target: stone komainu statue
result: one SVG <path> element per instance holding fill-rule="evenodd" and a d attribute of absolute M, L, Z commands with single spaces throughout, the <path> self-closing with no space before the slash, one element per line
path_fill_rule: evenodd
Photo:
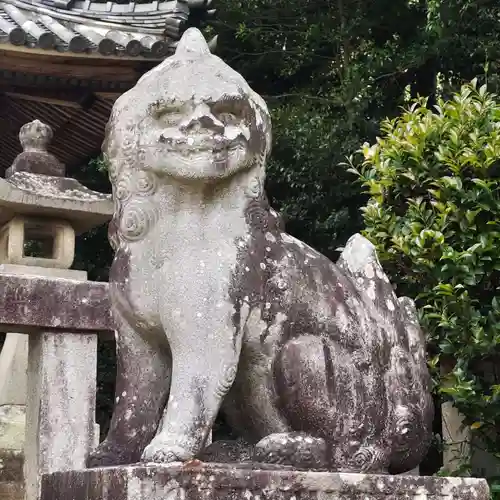
<path fill-rule="evenodd" d="M 116 405 L 108 436 L 90 458 L 90 466 L 131 463 L 136 461 L 167 462 L 191 459 L 201 452 L 219 409 L 223 411 L 228 422 L 253 446 L 252 460 L 345 471 L 404 472 L 418 465 L 427 450 L 431 432 L 432 404 L 429 394 L 424 342 L 412 300 L 396 297 L 371 244 L 359 235 L 352 236 L 336 264 L 285 232 L 279 215 L 270 208 L 264 190 L 265 164 L 271 148 L 271 120 L 265 103 L 234 70 L 210 52 L 200 32 L 192 28 L 185 33 L 174 55 L 143 76 L 134 88 L 117 99 L 107 129 L 104 151 L 108 159 L 115 204 L 109 236 L 116 253 L 110 276 L 110 291 L 117 332 L 118 367 Z"/>

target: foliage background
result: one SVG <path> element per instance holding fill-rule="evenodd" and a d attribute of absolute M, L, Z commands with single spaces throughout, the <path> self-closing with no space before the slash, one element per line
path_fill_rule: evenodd
<path fill-rule="evenodd" d="M 500 287 L 500 257 L 498 253 L 500 208 L 500 101 L 498 96 L 488 93 L 485 84 L 478 89 L 475 81 L 470 85 L 466 85 L 447 102 L 440 98 L 434 110 L 429 109 L 424 99 L 415 102 L 397 118 L 381 122 L 381 135 L 373 145 L 366 143 L 360 151 L 362 158 L 355 167 L 350 159 L 351 169 L 360 179 L 370 198 L 366 206 L 362 208 L 365 225 L 364 234 L 377 246 L 378 254 L 400 295 L 408 295 L 416 299 L 422 325 L 428 336 L 429 365 L 433 373 L 436 393 L 453 403 L 464 417 L 464 424 L 472 430 L 474 443 L 483 447 L 494 455 L 500 448 L 500 380 L 498 370 L 491 370 L 491 365 L 498 364 L 498 346 L 500 342 L 500 305 L 498 294 Z M 443 473 L 469 473 L 471 463 L 466 453 L 463 461 L 459 460 L 454 468 Z"/>
<path fill-rule="evenodd" d="M 417 95 L 427 96 L 431 106 L 438 96 L 448 97 L 460 84 L 477 76 L 495 91 L 498 86 L 500 7 L 496 0 L 287 0 L 217 0 L 218 19 L 207 31 L 219 33 L 219 55 L 247 78 L 254 89 L 265 97 L 272 113 L 274 128 L 274 150 L 268 169 L 267 189 L 274 207 L 282 211 L 290 232 L 335 259 L 337 248 L 362 227 L 360 208 L 367 200 L 360 187 L 339 163 L 366 141 L 374 142 L 382 118 L 398 116 L 401 106 Z M 106 279 L 111 256 L 104 227 L 80 238 L 76 267 L 88 269 L 92 279 Z M 102 345 L 100 350 L 98 418 L 105 432 L 111 409 L 114 372 L 113 345 Z M 73 172 L 78 179 L 100 191 L 110 190 L 101 162 L 93 161 L 86 168 Z M 439 454 L 435 452 L 428 467 L 422 472 L 434 472 L 439 466 Z"/>

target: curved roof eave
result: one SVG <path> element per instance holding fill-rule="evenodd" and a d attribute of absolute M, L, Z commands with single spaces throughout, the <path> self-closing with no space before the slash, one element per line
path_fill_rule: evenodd
<path fill-rule="evenodd" d="M 6 44 L 29 48 L 33 48 L 83 54 L 94 53 L 104 56 L 142 57 L 155 60 L 167 57 L 173 50 L 178 40 L 189 24 L 190 10 L 190 3 L 182 0 L 132 0 L 127 3 L 109 1 L 75 0 L 65 7 L 66 0 L 2 0 L 0 4 L 0 48 Z M 209 9 L 212 0 L 189 0 L 195 9 Z"/>

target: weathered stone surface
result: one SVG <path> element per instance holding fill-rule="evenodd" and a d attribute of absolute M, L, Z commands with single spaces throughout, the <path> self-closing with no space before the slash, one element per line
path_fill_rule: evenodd
<path fill-rule="evenodd" d="M 448 478 L 311 472 L 249 468 L 248 463 L 237 466 L 206 465 L 196 466 L 173 464 L 169 466 L 156 466 L 106 468 L 58 473 L 44 476 L 41 500 L 125 500 L 281 500 L 357 500 L 378 499 L 453 500 L 489 500 L 489 493 L 486 481 L 481 479 Z"/>
<path fill-rule="evenodd" d="M 74 179 L 64 177 L 66 168 L 56 157 L 48 152 L 47 148 L 53 136 L 51 127 L 37 120 L 22 126 L 19 136 L 23 151 L 16 158 L 13 164 L 6 172 L 7 180 L 0 179 L 0 225 L 7 222 L 16 215 L 33 215 L 63 219 L 70 222 L 76 232 L 83 232 L 108 221 L 113 213 L 111 196 L 90 190 Z"/>
<path fill-rule="evenodd" d="M 38 120 L 35 120 L 24 125 L 19 132 L 19 139 L 24 151 L 18 155 L 9 169 L 7 168 L 6 177 L 10 177 L 13 173 L 22 171 L 55 176 L 65 176 L 65 166 L 52 154 L 47 151 L 48 147 L 53 137 L 53 132 L 51 127 Z"/>
<path fill-rule="evenodd" d="M 3 451 L 7 452 L 22 451 L 24 443 L 25 417 L 26 410 L 25 405 L 19 405 L 5 404 L 0 406 L 0 455 Z M 22 395 L 25 396 L 26 392 Z"/>
<path fill-rule="evenodd" d="M 29 336 L 28 388 L 24 474 L 26 487 L 26 500 L 39 500 L 41 474 L 60 471 L 83 468 L 89 452 L 96 445 L 95 406 L 97 358 L 97 335 L 82 335 L 71 333 L 42 333 L 37 336 Z"/>
<path fill-rule="evenodd" d="M 22 450 L 24 446 L 25 424 L 25 408 L 27 396 L 28 340 L 28 336 L 16 333 L 8 333 L 0 353 L 0 454 L 4 450 Z M 21 276 L 25 278 L 42 276 L 49 277 L 70 278 L 76 280 L 86 280 L 88 274 L 84 271 L 6 264 L 0 264 L 0 277 L 3 273 Z"/>
<path fill-rule="evenodd" d="M 109 310 L 108 289 L 108 283 L 75 280 L 71 279 L 29 276 L 25 277 L 12 274 L 0 273 L 0 331 L 6 332 L 15 331 L 22 333 L 35 333 L 41 330 L 52 331 L 59 331 L 63 330 L 75 332 L 82 331 L 113 331 L 113 325 Z"/>
<path fill-rule="evenodd" d="M 0 407 L 3 405 L 26 405 L 26 386 L 27 368 L 28 346 L 28 339 L 26 336 L 14 333 L 8 333 L 3 346 L 0 351 Z M 2 448 L 1 439 L 0 440 L 0 448 Z"/>
<path fill-rule="evenodd" d="M 91 191 L 74 179 L 24 172 L 13 173 L 8 180 L 0 179 L 0 223 L 5 223 L 16 214 L 35 215 L 58 218 L 64 214 L 64 218 L 71 221 L 74 228 L 79 234 L 108 221 L 112 213 L 111 196 Z"/>
<path fill-rule="evenodd" d="M 17 265 L 69 269 L 73 263 L 75 251 L 75 232 L 70 224 L 64 220 L 52 220 L 44 218 L 16 216 L 4 225 L 0 233 L 0 262 Z M 46 255 L 42 257 L 34 257 L 25 254 L 26 244 L 31 240 L 45 243 Z"/>
<path fill-rule="evenodd" d="M 269 206 L 264 189 L 265 166 L 271 147 L 271 123 L 266 105 L 241 76 L 211 53 L 198 29 L 189 29 L 180 41 L 176 54 L 142 77 L 137 86 L 117 99 L 108 126 L 104 149 L 109 162 L 115 209 L 109 232 L 116 253 L 110 276 L 110 298 L 118 335 L 118 371 L 116 405 L 109 434 L 89 462 L 93 466 L 137 461 L 166 462 L 191 459 L 201 451 L 220 407 L 229 422 L 253 447 L 253 460 L 347 472 L 403 472 L 414 468 L 424 456 L 431 436 L 432 404 L 429 393 L 424 341 L 411 299 L 397 298 L 378 260 L 373 246 L 359 235 L 350 239 L 337 265 L 285 232 L 280 216 Z"/>

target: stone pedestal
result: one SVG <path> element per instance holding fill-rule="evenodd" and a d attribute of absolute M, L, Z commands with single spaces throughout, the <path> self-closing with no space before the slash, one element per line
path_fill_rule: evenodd
<path fill-rule="evenodd" d="M 42 482 L 42 500 L 263 500 L 280 500 L 393 499 L 414 498 L 420 500 L 456 499 L 489 500 L 489 490 L 485 480 L 469 478 L 449 478 L 335 473 L 299 471 L 276 466 L 264 468 L 260 465 L 242 464 L 202 464 L 197 461 L 186 464 L 114 467 L 52 473 L 44 476 Z"/>

